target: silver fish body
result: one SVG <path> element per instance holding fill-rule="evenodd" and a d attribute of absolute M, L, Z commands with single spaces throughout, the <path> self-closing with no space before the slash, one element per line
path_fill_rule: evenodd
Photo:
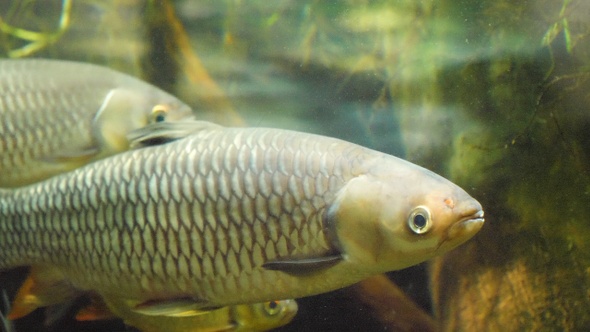
<path fill-rule="evenodd" d="M 298 306 L 295 300 L 270 301 L 270 302 L 237 305 L 224 307 L 197 315 L 182 317 L 152 316 L 139 314 L 125 304 L 125 300 L 105 298 L 105 305 L 116 315 L 123 319 L 126 324 L 133 326 L 144 332 L 217 332 L 221 331 L 244 332 L 267 331 L 288 324 L 296 315 Z"/>
<path fill-rule="evenodd" d="M 0 187 L 16 187 L 36 182 L 78 167 L 87 163 L 128 149 L 126 134 L 164 116 L 171 121 L 193 116 L 191 109 L 173 96 L 153 86 L 128 75 L 97 65 L 67 61 L 36 59 L 14 60 L 2 59 L 0 63 L 0 115 L 2 119 L 0 126 Z"/>
<path fill-rule="evenodd" d="M 260 128 L 228 128 L 204 126 L 191 135 L 170 143 L 140 148 L 100 160 L 73 171 L 24 188 L 0 191 L 0 270 L 25 265 L 51 270 L 79 289 L 91 289 L 107 297 L 122 297 L 136 301 L 139 312 L 148 313 L 154 303 L 190 298 L 200 308 L 300 297 L 330 291 L 359 281 L 367 276 L 416 264 L 455 247 L 475 234 L 483 223 L 481 205 L 463 190 L 442 177 L 406 161 L 337 139 L 283 130 Z"/>

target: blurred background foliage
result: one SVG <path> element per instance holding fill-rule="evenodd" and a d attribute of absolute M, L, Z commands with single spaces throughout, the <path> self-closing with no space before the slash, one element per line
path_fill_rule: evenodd
<path fill-rule="evenodd" d="M 39 57 L 69 59 L 97 63 L 138 76 L 182 98 L 204 118 L 227 125 L 273 126 L 335 136 L 402 157 L 445 175 L 479 199 L 486 210 L 487 225 L 472 241 L 429 264 L 388 275 L 424 310 L 433 314 L 443 330 L 590 330 L 590 249 L 590 117 L 588 112 L 590 67 L 590 2 L 583 0 L 510 1 L 506 0 L 346 0 L 342 1 L 296 0 L 251 1 L 237 0 L 64 0 L 60 1 L 12 0 L 0 2 L 0 51 L 4 57 Z M 388 303 L 364 301 L 354 292 L 345 290 L 303 300 L 298 318 L 283 330 L 357 330 L 362 328 L 414 331 L 426 318 L 416 314 L 406 317 L 386 308 Z M 397 319 L 408 324 L 389 324 Z"/>

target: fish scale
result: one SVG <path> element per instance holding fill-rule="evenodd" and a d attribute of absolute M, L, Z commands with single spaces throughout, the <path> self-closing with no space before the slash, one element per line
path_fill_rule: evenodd
<path fill-rule="evenodd" d="M 27 265 L 40 266 L 56 270 L 76 288 L 92 290 L 102 295 L 146 301 L 192 297 L 197 304 L 207 307 L 306 296 L 348 285 L 372 274 L 411 265 L 435 255 L 449 236 L 445 234 L 459 223 L 457 239 L 448 240 L 454 246 L 472 235 L 483 223 L 480 205 L 452 183 L 410 163 L 337 139 L 289 131 L 263 128 L 224 128 L 208 124 L 186 137 L 169 143 L 142 147 L 100 160 L 75 170 L 23 188 L 0 190 L 0 270 Z M 405 223 L 415 205 L 422 202 L 445 211 L 434 210 L 439 230 L 415 240 Z M 440 198 L 430 190 L 404 191 L 400 200 L 383 201 L 377 192 L 392 189 L 399 180 L 430 185 Z M 371 231 L 381 226 L 374 223 L 390 215 L 376 239 Z M 455 198 L 456 212 L 447 211 L 448 194 Z M 374 243 L 380 243 L 376 250 L 392 245 L 386 252 L 371 252 Z M 356 183 L 364 183 L 370 190 L 366 193 Z M 386 243 L 382 240 L 390 233 L 396 235 Z M 304 266 L 297 274 L 291 267 Z M 356 247 L 365 241 L 369 249 Z M 385 192 L 384 198 L 391 199 L 395 195 Z M 379 208 L 372 207 L 373 202 L 379 202 Z M 470 226 L 472 216 L 476 226 Z"/>
<path fill-rule="evenodd" d="M 15 194 L 5 194 L 0 204 L 1 218 L 0 252 L 6 253 L 8 249 L 3 244 L 21 248 L 26 247 L 31 254 L 20 253 L 23 257 L 0 257 L 3 267 L 50 262 L 64 269 L 70 268 L 72 263 L 57 253 L 80 257 L 77 268 L 96 269 L 95 257 L 100 257 L 102 272 L 128 280 L 124 275 L 147 275 L 162 282 L 167 277 L 179 278 L 181 272 L 175 264 L 180 254 L 190 262 L 190 255 L 196 255 L 201 268 L 200 276 L 239 277 L 240 271 L 248 271 L 278 257 L 296 252 L 300 254 L 323 254 L 331 249 L 321 233 L 321 218 L 293 220 L 289 215 L 294 209 L 293 201 L 300 202 L 312 196 L 291 190 L 283 206 L 281 192 L 287 192 L 288 172 L 269 173 L 271 168 L 258 168 L 259 160 L 252 160 L 247 170 L 254 177 L 257 170 L 262 171 L 257 177 L 258 190 L 252 198 L 238 188 L 233 192 L 232 179 L 239 168 L 222 167 L 226 160 L 240 156 L 238 147 L 226 149 L 233 141 L 232 136 L 219 132 L 202 151 L 196 151 L 203 161 L 211 157 L 208 163 L 189 163 L 178 157 L 180 152 L 175 143 L 132 151 L 133 160 L 124 154 L 92 164 L 65 176 L 59 176 L 37 185 L 15 190 Z M 311 233 L 315 238 L 308 247 L 302 247 L 299 241 L 289 242 L 289 233 L 282 232 L 281 222 L 287 222 L 286 230 L 298 229 L 298 233 Z M 285 142 L 275 141 L 275 148 L 255 155 L 268 163 L 279 157 L 287 158 L 276 145 Z M 207 191 L 199 192 L 190 184 L 195 180 L 186 177 L 185 166 L 193 167 L 192 172 L 204 180 Z M 82 289 L 92 287 L 90 276 L 81 274 L 73 278 Z M 154 260 L 153 270 L 138 269 L 139 264 L 133 260 Z M 122 175 L 138 165 L 149 172 L 127 177 Z M 202 137 L 188 138 L 182 145 L 199 147 Z M 49 242 L 47 235 L 57 237 L 65 232 L 71 235 L 64 240 Z M 87 240 L 100 233 L 106 234 L 98 246 Z M 179 214 L 190 219 L 181 232 L 177 218 Z M 249 229 L 248 235 L 243 242 L 237 234 L 243 226 Z M 248 138 L 252 142 L 264 132 L 252 130 Z M 136 247 L 124 243 L 141 243 L 144 252 L 135 252 Z M 189 264 L 183 268 L 183 273 L 197 273 Z M 233 205 L 233 213 L 227 213 L 230 200 L 241 203 Z M 201 195 L 207 196 L 200 204 L 190 204 Z M 35 234 L 34 241 L 29 241 L 20 234 Z M 38 223 L 44 216 L 51 215 L 50 223 Z M 247 251 L 253 260 L 237 259 Z M 172 243 L 179 239 L 190 240 L 187 244 Z M 179 182 L 184 184 L 185 190 L 177 190 Z M 312 215 L 311 205 L 303 214 Z M 243 208 L 249 202 L 257 208 Z M 203 223 L 193 222 L 199 215 Z M 105 267 L 105 259 L 111 263 L 119 262 Z M 95 181 L 89 181 L 85 174 L 92 177 Z M 88 218 L 94 211 L 96 218 Z M 233 242 L 224 241 L 228 236 Z M 168 264 L 163 267 L 155 262 Z M 251 149 L 259 149 L 255 144 Z"/>
<path fill-rule="evenodd" d="M 127 133 L 154 121 L 153 109 L 164 109 L 167 122 L 193 117 L 191 109 L 171 95 L 133 77 L 91 64 L 55 60 L 33 59 L 16 60 L 0 59 L 0 140 L 0 187 L 18 187 L 48 178 L 53 175 L 68 171 L 90 162 L 128 149 Z"/>

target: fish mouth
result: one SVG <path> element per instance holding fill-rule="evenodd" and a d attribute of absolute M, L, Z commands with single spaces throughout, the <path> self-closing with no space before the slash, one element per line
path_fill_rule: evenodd
<path fill-rule="evenodd" d="M 282 321 L 286 323 L 290 322 L 296 315 L 298 310 L 298 305 L 296 301 L 297 300 L 291 299 L 289 300 L 284 300 L 289 302 L 286 303 L 286 309 L 285 307 L 286 312 L 285 317 L 283 317 Z"/>
<path fill-rule="evenodd" d="M 484 213 L 483 209 L 462 218 L 457 222 L 451 226 L 447 232 L 447 238 L 449 239 L 462 238 L 466 236 L 471 237 L 480 230 L 483 225 L 485 221 L 484 217 Z"/>
<path fill-rule="evenodd" d="M 444 237 L 440 242 L 437 249 L 444 245 L 447 247 L 455 247 L 465 242 L 477 233 L 482 227 L 485 221 L 484 216 L 484 210 L 478 210 L 477 212 L 468 214 L 449 227 Z"/>

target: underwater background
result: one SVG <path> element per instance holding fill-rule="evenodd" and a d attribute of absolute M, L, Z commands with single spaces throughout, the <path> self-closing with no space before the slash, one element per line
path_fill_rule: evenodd
<path fill-rule="evenodd" d="M 0 56 L 7 58 L 37 57 L 75 60 L 99 64 L 137 76 L 179 97 L 197 111 L 199 118 L 230 126 L 260 126 L 285 128 L 337 137 L 401 157 L 448 177 L 481 202 L 486 212 L 486 225 L 473 239 L 444 256 L 412 268 L 387 274 L 339 291 L 298 300 L 300 310 L 294 320 L 279 331 L 425 331 L 439 329 L 449 331 L 590 330 L 590 157 L 590 2 L 582 0 L 541 0 L 535 1 L 469 0 L 354 0 L 332 1 L 306 0 L 175 0 L 12 0 L 0 2 Z M 130 331 L 121 321 L 77 322 L 68 316 L 46 328 L 42 310 L 15 322 L 16 331 Z M 13 274 L 1 276 L 0 285 L 12 298 L 20 281 Z"/>

